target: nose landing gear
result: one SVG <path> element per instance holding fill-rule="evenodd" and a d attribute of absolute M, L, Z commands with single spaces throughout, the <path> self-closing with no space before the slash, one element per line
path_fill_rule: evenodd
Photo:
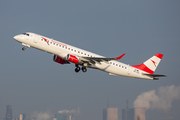
<path fill-rule="evenodd" d="M 24 51 L 25 51 L 27 47 L 28 46 L 26 46 L 21 49 Z"/>

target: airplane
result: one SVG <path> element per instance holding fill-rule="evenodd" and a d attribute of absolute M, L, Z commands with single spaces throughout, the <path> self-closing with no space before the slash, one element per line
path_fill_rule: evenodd
<path fill-rule="evenodd" d="M 118 57 L 108 58 L 104 57 L 88 51 L 72 46 L 62 42 L 57 41 L 47 37 L 30 32 L 27 32 L 14 36 L 14 39 L 19 42 L 24 46 L 22 49 L 23 51 L 30 47 L 31 47 L 50 53 L 54 55 L 53 58 L 54 62 L 61 64 L 67 64 L 74 63 L 76 68 L 75 67 L 75 72 L 79 72 L 81 70 L 86 73 L 87 69 L 87 68 L 91 68 L 100 70 L 109 73 L 109 75 L 121 76 L 125 77 L 138 78 L 144 79 L 157 80 L 161 77 L 166 77 L 166 75 L 156 74 L 154 74 L 155 71 L 163 56 L 163 54 L 159 53 L 156 54 L 149 59 L 143 63 L 139 65 L 129 65 L 122 63 L 116 60 L 120 60 L 125 54 L 125 53 Z M 81 68 L 79 67 L 82 66 Z"/>

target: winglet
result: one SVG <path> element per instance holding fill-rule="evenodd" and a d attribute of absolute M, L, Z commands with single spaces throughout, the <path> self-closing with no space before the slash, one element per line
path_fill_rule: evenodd
<path fill-rule="evenodd" d="M 117 57 L 115 57 L 115 59 L 120 60 L 125 54 L 126 53 L 122 54 L 121 56 Z"/>

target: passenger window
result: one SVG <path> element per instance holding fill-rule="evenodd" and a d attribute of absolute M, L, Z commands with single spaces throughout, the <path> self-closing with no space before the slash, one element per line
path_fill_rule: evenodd
<path fill-rule="evenodd" d="M 53 43 L 54 45 L 56 44 L 54 43 Z"/>
<path fill-rule="evenodd" d="M 118 64 L 115 65 L 118 66 Z"/>
<path fill-rule="evenodd" d="M 125 68 L 126 70 L 126 67 Z"/>
<path fill-rule="evenodd" d="M 67 49 L 70 50 L 70 48 Z"/>
<path fill-rule="evenodd" d="M 52 42 L 49 43 L 52 44 Z"/>
<path fill-rule="evenodd" d="M 70 50 L 73 51 L 73 49 Z"/>
<path fill-rule="evenodd" d="M 115 65 L 115 63 L 112 64 Z"/>
<path fill-rule="evenodd" d="M 80 53 L 83 54 L 83 52 Z"/>
<path fill-rule="evenodd" d="M 121 67 L 121 65 L 118 66 Z"/>
<path fill-rule="evenodd" d="M 55 45 L 58 46 L 58 44 Z"/>
<path fill-rule="evenodd" d="M 64 46 L 61 47 L 64 48 Z"/>
<path fill-rule="evenodd" d="M 67 47 L 64 48 L 67 49 Z"/>
<path fill-rule="evenodd" d="M 124 66 L 121 67 L 124 68 Z"/>
<path fill-rule="evenodd" d="M 80 53 L 80 51 L 77 52 Z"/>

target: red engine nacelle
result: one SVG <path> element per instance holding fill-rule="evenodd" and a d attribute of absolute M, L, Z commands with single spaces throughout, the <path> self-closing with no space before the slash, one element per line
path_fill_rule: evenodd
<path fill-rule="evenodd" d="M 71 62 L 76 64 L 80 63 L 81 60 L 76 56 L 68 54 L 67 56 L 67 60 Z"/>
<path fill-rule="evenodd" d="M 53 60 L 58 63 L 63 64 L 67 63 L 66 62 L 65 60 L 60 57 L 56 55 L 54 55 Z"/>

